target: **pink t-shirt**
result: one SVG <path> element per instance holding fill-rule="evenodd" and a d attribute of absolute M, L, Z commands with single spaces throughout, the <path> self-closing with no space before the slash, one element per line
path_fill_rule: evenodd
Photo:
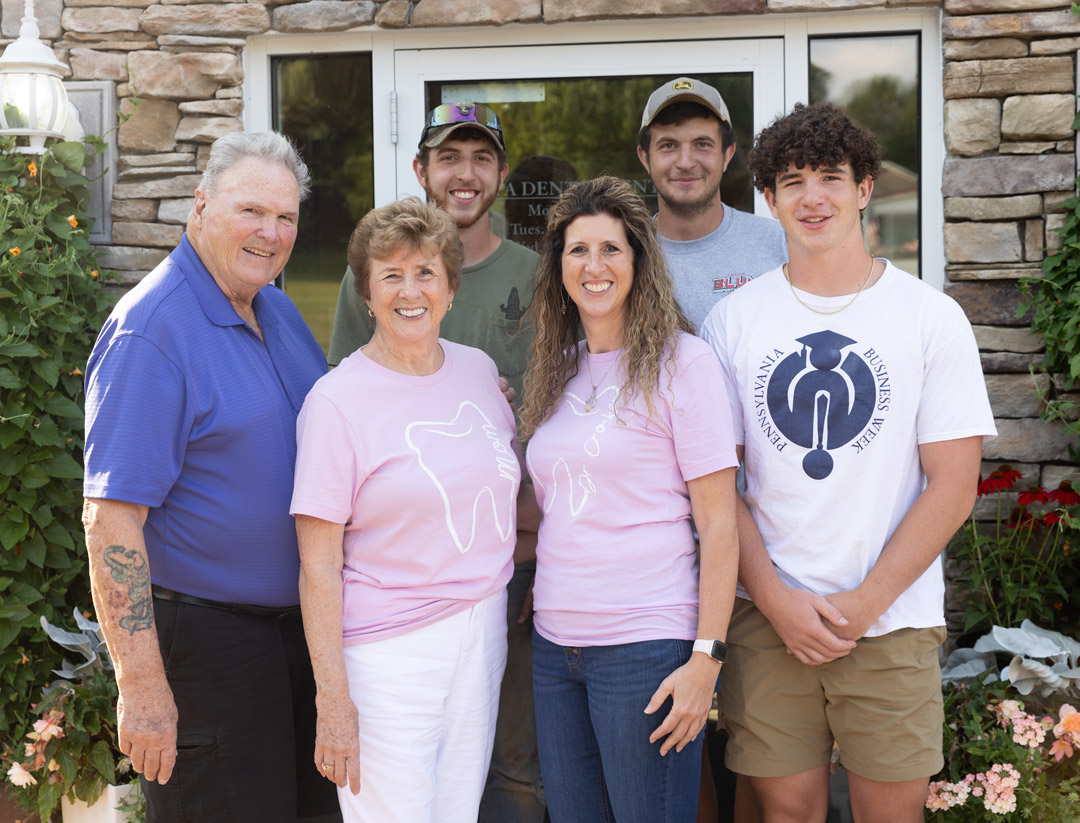
<path fill-rule="evenodd" d="M 516 526 L 516 498 L 522 474 L 512 411 L 500 391 L 495 363 L 480 350 L 440 340 L 446 360 L 436 373 L 426 376 L 403 375 L 374 363 L 361 350 L 353 353 L 313 386 L 297 422 L 298 452 L 291 512 L 345 524 L 343 630 L 345 646 L 388 638 L 457 613 L 504 588 L 512 573 Z"/>
<path fill-rule="evenodd" d="M 527 463 L 544 516 L 540 527 L 534 595 L 536 628 L 546 639 L 563 646 L 608 645 L 659 639 L 695 639 L 697 626 L 698 569 L 687 481 L 736 465 L 730 413 L 719 362 L 709 347 L 698 338 L 679 333 L 673 378 L 666 362 L 662 363 L 653 419 L 648 421 L 645 400 L 636 396 L 628 409 L 615 404 L 624 376 L 617 361 L 622 351 L 584 356 L 579 373 L 569 381 L 553 415 L 536 432 L 528 446 Z M 597 404 L 587 412 L 592 388 L 589 371 L 597 383 Z"/>

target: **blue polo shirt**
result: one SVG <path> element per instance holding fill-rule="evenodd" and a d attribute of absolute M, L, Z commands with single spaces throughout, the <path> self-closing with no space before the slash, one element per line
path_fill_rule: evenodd
<path fill-rule="evenodd" d="M 144 531 L 152 582 L 173 590 L 213 600 L 277 607 L 297 605 L 299 560 L 294 522 L 289 512 L 293 481 L 296 419 L 308 390 L 326 371 L 325 357 L 290 299 L 270 284 L 258 292 L 252 303 L 266 343 L 247 327 L 184 236 L 176 250 L 118 303 L 96 340 L 86 371 L 85 497 L 128 501 L 150 507 Z"/>

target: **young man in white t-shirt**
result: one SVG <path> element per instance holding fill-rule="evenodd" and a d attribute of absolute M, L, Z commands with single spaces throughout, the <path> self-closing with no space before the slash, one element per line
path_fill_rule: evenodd
<path fill-rule="evenodd" d="M 941 551 L 974 504 L 983 438 L 996 434 L 973 333 L 960 307 L 946 296 L 866 251 L 860 220 L 881 165 L 875 137 L 832 104 L 800 105 L 759 134 L 749 160 L 756 184 L 785 230 L 790 262 L 758 278 L 715 306 L 701 331 L 719 355 L 728 385 L 738 446 L 748 485 L 739 509 L 740 589 L 728 639 L 730 651 L 721 694 L 730 769 L 751 777 L 766 823 L 825 821 L 828 801 L 828 768 L 834 739 L 848 773 L 853 814 L 857 823 L 921 821 L 929 777 L 941 768 L 942 708 L 937 648 L 944 636 Z"/>

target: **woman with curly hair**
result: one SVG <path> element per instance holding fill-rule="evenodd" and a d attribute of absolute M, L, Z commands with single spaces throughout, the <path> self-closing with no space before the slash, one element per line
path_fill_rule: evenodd
<path fill-rule="evenodd" d="M 554 823 L 694 821 L 696 815 L 703 730 L 726 649 L 723 643 L 733 602 L 738 551 L 735 530 L 735 458 L 729 413 L 718 361 L 706 345 L 693 336 L 676 302 L 650 214 L 626 182 L 603 176 L 567 189 L 550 211 L 530 310 L 534 336 L 522 415 L 522 439 L 531 438 L 526 458 L 543 514 L 538 540 L 535 592 L 534 691 L 540 758 L 548 809 Z M 691 524 L 692 515 L 700 537 L 700 563 Z"/>

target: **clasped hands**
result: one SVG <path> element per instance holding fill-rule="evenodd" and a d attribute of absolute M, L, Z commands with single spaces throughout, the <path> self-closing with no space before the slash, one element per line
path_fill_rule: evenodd
<path fill-rule="evenodd" d="M 806 665 L 820 665 L 847 655 L 880 615 L 873 604 L 857 589 L 822 595 L 787 587 L 781 598 L 774 599 L 775 607 L 762 610 L 785 645 L 788 652 Z"/>

